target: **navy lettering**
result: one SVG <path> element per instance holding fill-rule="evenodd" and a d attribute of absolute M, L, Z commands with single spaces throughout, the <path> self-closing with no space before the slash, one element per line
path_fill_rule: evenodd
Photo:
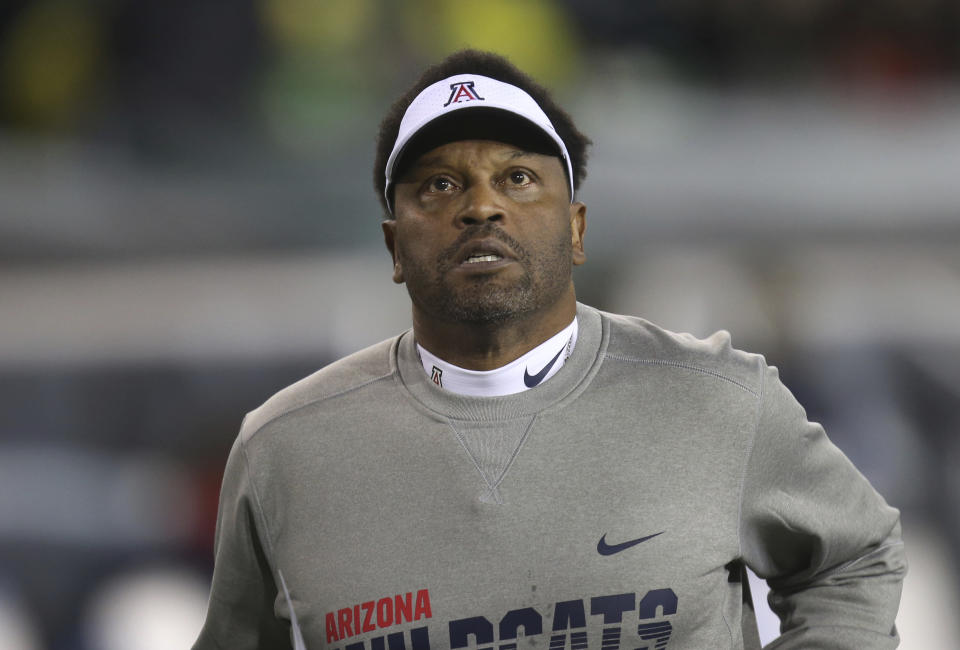
<path fill-rule="evenodd" d="M 678 613 L 678 597 L 671 588 L 649 590 L 642 597 L 637 593 L 625 593 L 597 596 L 588 599 L 554 602 L 549 642 L 543 642 L 546 650 L 622 650 L 624 622 L 632 618 L 625 615 L 636 611 L 638 639 L 626 647 L 641 646 L 635 650 L 666 650 L 673 632 L 672 617 Z M 369 601 L 326 613 L 325 628 L 328 642 L 346 639 L 381 628 L 400 625 L 424 618 L 430 619 L 432 614 L 427 589 Z M 469 648 L 479 650 L 517 650 L 519 639 L 536 637 L 546 633 L 543 613 L 532 605 L 507 611 L 496 626 L 485 616 L 466 617 L 448 622 L 449 648 L 455 650 Z M 383 631 L 366 642 L 354 642 L 340 647 L 344 650 L 430 650 L 429 626 L 424 626 L 410 630 Z M 601 637 L 588 636 L 587 615 L 594 616 L 592 626 L 602 621 Z"/>
<path fill-rule="evenodd" d="M 520 626 L 524 631 L 524 636 L 538 635 L 542 633 L 542 616 L 532 607 L 509 611 L 500 621 L 499 632 L 500 641 L 518 639 Z M 507 643 L 500 646 L 500 650 L 513 650 L 517 647 L 515 643 Z"/>
<path fill-rule="evenodd" d="M 411 642 L 411 646 L 412 650 L 430 650 L 428 627 L 424 626 L 410 630 Z"/>
<path fill-rule="evenodd" d="M 672 634 L 672 624 L 668 621 L 667 621 L 638 625 L 638 635 L 643 640 L 652 642 L 644 648 L 653 648 L 656 650 L 660 650 L 666 647 Z"/>
<path fill-rule="evenodd" d="M 602 614 L 604 625 L 618 624 L 622 622 L 624 612 L 633 611 L 636 605 L 636 596 L 633 592 L 615 595 L 595 597 L 591 598 L 591 614 L 594 615 Z"/>
<path fill-rule="evenodd" d="M 550 650 L 561 650 L 566 647 L 567 635 L 564 631 L 576 628 L 584 628 L 586 624 L 586 615 L 582 599 L 555 603 L 554 616 L 552 629 L 556 633 L 551 636 L 549 646 Z M 571 631 L 569 634 L 571 647 L 575 649 L 587 649 L 587 635 L 585 631 Z"/>
<path fill-rule="evenodd" d="M 404 636 L 402 632 L 387 634 L 387 640 L 388 650 L 405 650 Z"/>
<path fill-rule="evenodd" d="M 559 631 L 582 627 L 586 627 L 586 616 L 582 600 L 557 602 L 554 610 L 553 631 Z"/>
<path fill-rule="evenodd" d="M 671 588 L 650 590 L 640 602 L 638 609 L 639 619 L 644 620 L 655 619 L 658 615 L 658 610 L 662 611 L 662 616 L 671 615 L 677 613 L 678 598 Z M 658 621 L 650 623 L 639 623 L 638 628 L 638 634 L 644 641 L 650 641 L 653 648 L 660 650 L 666 647 L 672 634 L 672 624 L 668 621 Z"/>
<path fill-rule="evenodd" d="M 636 603 L 636 595 L 632 592 L 623 594 L 595 597 L 591 599 L 591 615 L 603 615 L 603 622 L 605 626 L 602 632 L 601 650 L 619 650 L 621 639 L 621 623 L 623 619 L 623 613 L 627 611 L 633 611 Z"/>
<path fill-rule="evenodd" d="M 457 620 L 449 622 L 449 635 L 451 648 L 464 648 L 469 646 L 468 637 L 472 635 L 475 639 L 476 645 L 493 643 L 494 637 L 494 629 L 492 623 L 483 616 L 477 616 Z"/>
<path fill-rule="evenodd" d="M 638 608 L 639 618 L 644 619 L 657 618 L 657 608 L 662 608 L 662 615 L 671 615 L 677 613 L 678 599 L 672 589 L 666 588 L 664 589 L 658 589 L 649 591 L 641 601 Z"/>
<path fill-rule="evenodd" d="M 390 633 L 386 638 L 381 636 L 370 639 L 371 646 L 371 650 L 406 650 L 403 632 Z M 421 627 L 410 630 L 411 644 L 411 650 L 430 650 L 429 636 L 427 627 Z"/>

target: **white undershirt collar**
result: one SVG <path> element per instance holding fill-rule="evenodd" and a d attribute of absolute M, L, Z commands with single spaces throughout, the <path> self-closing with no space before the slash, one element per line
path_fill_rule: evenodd
<path fill-rule="evenodd" d="M 514 394 L 530 389 L 549 379 L 562 367 L 575 346 L 578 330 L 577 318 L 568 326 L 549 339 L 505 366 L 489 371 L 478 371 L 465 369 L 441 360 L 417 343 L 417 348 L 424 370 L 435 384 L 454 393 L 471 396 L 490 397 Z"/>

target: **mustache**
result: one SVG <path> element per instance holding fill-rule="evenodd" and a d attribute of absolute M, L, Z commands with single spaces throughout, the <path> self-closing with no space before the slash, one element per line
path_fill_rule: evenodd
<path fill-rule="evenodd" d="M 451 245 L 441 251 L 437 258 L 438 266 L 442 269 L 454 266 L 453 260 L 463 246 L 473 239 L 492 237 L 506 244 L 516 256 L 519 262 L 524 263 L 530 255 L 523 246 L 515 239 L 491 222 L 467 226 L 464 230 Z"/>

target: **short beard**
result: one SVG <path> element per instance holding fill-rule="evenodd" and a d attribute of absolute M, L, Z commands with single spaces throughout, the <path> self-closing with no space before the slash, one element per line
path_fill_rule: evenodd
<path fill-rule="evenodd" d="M 429 305 L 429 311 L 444 321 L 477 324 L 494 324 L 510 321 L 534 310 L 535 296 L 533 279 L 528 270 L 515 285 L 508 287 L 490 286 L 486 278 L 480 279 L 465 289 L 454 291 L 441 280 L 439 286 L 441 290 Z"/>
<path fill-rule="evenodd" d="M 433 278 L 416 267 L 412 269 L 405 263 L 408 293 L 421 310 L 441 321 L 482 325 L 492 325 L 516 320 L 553 304 L 563 295 L 569 285 L 572 272 L 572 244 L 568 236 L 554 243 L 538 262 L 541 278 L 534 271 L 530 254 L 519 242 L 490 222 L 465 229 L 454 243 L 437 256 L 437 275 Z M 455 257 L 464 244 L 470 239 L 491 236 L 507 244 L 524 270 L 523 276 L 510 286 L 501 286 L 490 276 L 480 276 L 469 286 L 456 289 L 446 284 L 446 273 L 456 266 Z M 411 278 L 416 288 L 411 290 Z"/>

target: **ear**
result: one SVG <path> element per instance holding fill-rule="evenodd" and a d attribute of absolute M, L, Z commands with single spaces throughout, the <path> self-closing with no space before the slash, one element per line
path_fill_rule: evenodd
<path fill-rule="evenodd" d="M 570 220 L 572 243 L 572 261 L 574 265 L 581 265 L 585 263 L 586 257 L 583 245 L 583 240 L 586 229 L 586 207 L 584 203 L 580 202 L 575 202 L 570 205 Z"/>
<path fill-rule="evenodd" d="M 387 219 L 382 222 L 382 227 L 384 235 L 384 239 L 386 247 L 390 253 L 393 261 L 393 273 L 392 278 L 395 283 L 400 284 L 404 282 L 402 268 L 397 254 L 395 237 L 397 224 L 395 219 Z"/>

